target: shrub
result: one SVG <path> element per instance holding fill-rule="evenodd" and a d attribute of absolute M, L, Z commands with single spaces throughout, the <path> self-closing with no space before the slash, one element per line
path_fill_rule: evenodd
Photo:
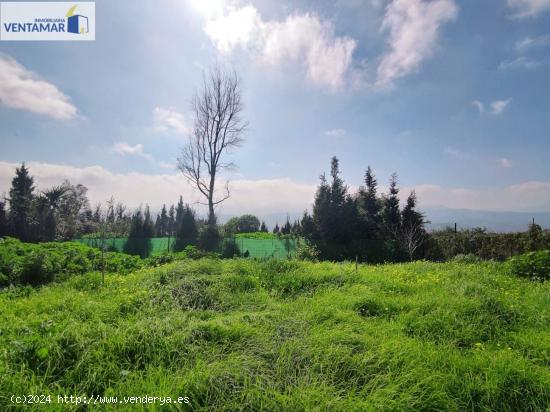
<path fill-rule="evenodd" d="M 529 278 L 533 280 L 550 280 L 550 250 L 543 250 L 545 251 L 531 252 L 510 259 L 510 268 L 512 273 L 517 276 Z"/>
<path fill-rule="evenodd" d="M 200 249 L 207 251 L 214 251 L 218 250 L 219 245 L 220 241 L 220 235 L 217 225 L 209 224 L 202 227 L 199 233 L 199 243 Z"/>
<path fill-rule="evenodd" d="M 320 255 L 320 251 L 313 245 L 305 243 L 301 243 L 297 248 L 295 257 L 300 260 L 318 261 Z"/>
<path fill-rule="evenodd" d="M 221 246 L 221 254 L 223 258 L 232 258 L 239 255 L 240 251 L 236 241 L 232 238 L 227 238 L 229 239 L 224 239 Z"/>
<path fill-rule="evenodd" d="M 452 258 L 452 262 L 456 263 L 471 264 L 482 262 L 480 258 L 473 254 L 469 253 L 470 254 L 458 254 Z"/>
<path fill-rule="evenodd" d="M 138 257 L 119 253 L 107 252 L 103 254 L 97 249 L 73 242 L 32 244 L 20 242 L 19 240 L 9 238 L 0 241 L 0 286 L 29 284 L 34 285 L 42 284 L 57 280 L 63 280 L 75 275 L 81 275 L 94 270 L 121 273 L 125 274 L 143 267 L 143 261 Z"/>

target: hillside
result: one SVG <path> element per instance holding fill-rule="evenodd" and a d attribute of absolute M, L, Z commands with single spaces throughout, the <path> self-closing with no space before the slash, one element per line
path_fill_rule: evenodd
<path fill-rule="evenodd" d="M 21 288 L 0 293 L 0 410 L 14 409 L 9 397 L 14 394 L 50 394 L 58 410 L 57 395 L 117 397 L 116 402 L 125 404 L 128 396 L 186 396 L 189 402 L 176 405 L 179 410 L 243 410 L 298 411 L 302 410 L 375 411 L 462 410 L 543 411 L 550 407 L 550 284 L 509 277 L 504 264 L 417 263 L 400 265 L 360 266 L 356 274 L 354 265 L 288 261 L 212 260 L 183 261 L 126 275 L 109 275 L 103 286 L 98 275 L 84 275 L 37 289 Z M 63 410 L 83 408 L 74 404 L 64 404 Z"/>

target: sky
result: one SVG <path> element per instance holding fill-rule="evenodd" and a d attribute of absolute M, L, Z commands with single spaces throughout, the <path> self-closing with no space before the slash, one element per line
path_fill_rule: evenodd
<path fill-rule="evenodd" d="M 232 196 L 218 211 L 222 214 L 298 213 L 311 206 L 319 175 L 329 170 L 331 156 L 339 157 L 343 177 L 353 192 L 360 184 L 369 164 L 384 188 L 392 172 L 397 172 L 404 195 L 415 188 L 422 206 L 517 211 L 550 211 L 550 93 L 550 0 L 330 0 L 307 1 L 173 0 L 159 1 L 97 0 L 95 42 L 0 42 L 0 193 L 7 192 L 17 164 L 26 161 L 40 189 L 68 180 L 88 186 L 91 203 L 104 201 L 112 195 L 132 207 L 147 203 L 154 209 L 177 200 L 180 194 L 192 205 L 200 199 L 176 168 L 177 157 L 193 125 L 189 101 L 201 83 L 203 72 L 216 64 L 236 71 L 241 79 L 246 118 L 250 126 L 243 146 L 228 155 L 239 167 L 223 177 L 231 182 Z"/>

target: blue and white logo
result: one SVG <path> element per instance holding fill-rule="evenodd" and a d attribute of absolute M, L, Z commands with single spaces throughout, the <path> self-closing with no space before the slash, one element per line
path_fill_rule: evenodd
<path fill-rule="evenodd" d="M 74 3 L 62 2 L 0 2 L 0 40 L 95 40 L 95 2 L 78 2 Z"/>
<path fill-rule="evenodd" d="M 88 19 L 86 16 L 75 14 L 75 10 L 77 7 L 75 4 L 67 13 L 67 20 L 68 22 L 67 31 L 71 33 L 79 34 L 88 33 L 89 31 Z"/>

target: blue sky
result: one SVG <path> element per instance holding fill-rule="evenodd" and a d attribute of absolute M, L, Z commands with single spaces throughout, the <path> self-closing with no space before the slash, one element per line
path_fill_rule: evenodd
<path fill-rule="evenodd" d="M 218 0 L 114 2 L 96 1 L 96 42 L 0 42 L 0 193 L 7 190 L 15 163 L 28 161 L 40 187 L 64 178 L 89 186 L 92 201 L 102 201 L 112 194 L 133 206 L 145 201 L 156 207 L 182 193 L 190 203 L 198 198 L 175 169 L 175 160 L 192 124 L 188 105 L 205 69 L 217 62 L 235 69 L 242 79 L 249 129 L 244 146 L 231 155 L 239 169 L 226 177 L 234 182 L 233 198 L 224 206 L 225 213 L 253 212 L 257 213 L 296 212 L 310 206 L 319 174 L 328 169 L 330 156 L 338 155 L 346 182 L 355 188 L 370 164 L 383 185 L 395 170 L 405 191 L 416 188 L 422 205 L 497 210 L 550 211 L 550 115 L 550 0 L 434 0 L 244 1 Z"/>

